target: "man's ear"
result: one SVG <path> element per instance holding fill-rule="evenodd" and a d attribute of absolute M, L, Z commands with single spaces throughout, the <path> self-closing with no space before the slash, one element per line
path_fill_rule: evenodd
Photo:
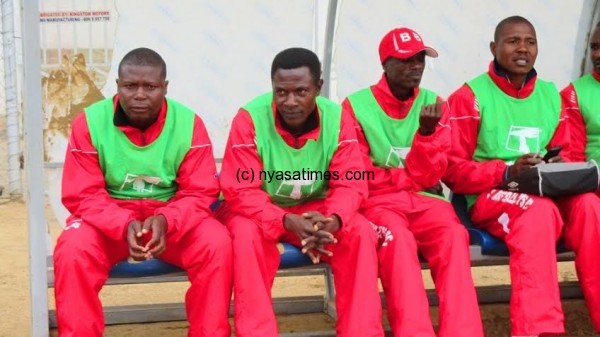
<path fill-rule="evenodd" d="M 320 94 L 324 81 L 321 77 L 321 80 L 320 78 L 317 84 L 317 88 L 318 88 L 317 92 Z"/>
<path fill-rule="evenodd" d="M 381 65 L 383 72 L 387 74 L 387 71 L 389 62 L 388 61 L 392 58 L 389 58 L 385 60 Z"/>
<path fill-rule="evenodd" d="M 167 94 L 168 90 L 167 91 L 169 82 L 168 80 L 165 80 L 165 95 Z"/>
<path fill-rule="evenodd" d="M 495 52 L 496 47 L 496 43 L 493 41 L 491 41 L 489 47 L 490 47 L 490 51 L 493 57 L 495 58 L 496 56 L 496 50 Z"/>

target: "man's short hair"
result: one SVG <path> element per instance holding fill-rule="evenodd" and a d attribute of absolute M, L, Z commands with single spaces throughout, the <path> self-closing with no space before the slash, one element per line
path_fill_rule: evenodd
<path fill-rule="evenodd" d="M 118 69 L 118 75 L 121 76 L 122 67 L 125 65 L 141 66 L 145 66 L 160 67 L 162 71 L 160 72 L 164 80 L 167 74 L 166 64 L 162 57 L 158 53 L 151 49 L 147 48 L 141 47 L 132 50 L 125 55 L 119 64 Z"/>
<path fill-rule="evenodd" d="M 312 75 L 314 83 L 317 85 L 321 77 L 321 64 L 317 55 L 313 51 L 303 48 L 298 48 L 296 47 L 283 50 L 276 55 L 272 63 L 271 70 L 271 79 L 273 79 L 275 72 L 280 69 L 285 69 L 285 70 L 301 68 L 305 66 L 309 68 L 310 74 Z"/>
<path fill-rule="evenodd" d="M 500 34 L 500 33 L 504 28 L 505 26 L 509 24 L 520 23 L 528 24 L 534 31 L 535 33 L 535 29 L 533 25 L 530 21 L 525 18 L 521 16 L 515 15 L 516 16 L 511 16 L 504 19 L 498 23 L 495 29 L 494 34 L 494 42 L 498 42 Z"/>

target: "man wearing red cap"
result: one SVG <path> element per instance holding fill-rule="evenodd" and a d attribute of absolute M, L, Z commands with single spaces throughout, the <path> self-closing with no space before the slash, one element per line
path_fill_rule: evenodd
<path fill-rule="evenodd" d="M 532 24 L 521 16 L 512 16 L 501 21 L 496 27 L 490 49 L 494 58 L 487 72 L 469 81 L 449 97 L 452 143 L 447 174 L 443 179 L 454 192 L 466 195 L 469 211 L 474 224 L 504 241 L 510 253 L 509 264 L 512 288 L 510 310 L 512 336 L 539 336 L 564 333 L 564 316 L 561 306 L 557 275 L 556 245 L 563 228 L 562 210 L 567 217 L 566 233 L 575 228 L 593 227 L 588 231 L 597 231 L 600 209 L 593 201 L 595 194 L 588 193 L 558 200 L 558 207 L 552 199 L 496 189 L 504 180 L 542 162 L 542 155 L 551 147 L 562 145 L 561 155 L 550 158 L 548 162 L 571 160 L 571 139 L 566 121 L 566 113 L 555 84 L 538 79 L 534 66 L 538 51 L 536 32 Z M 586 246 L 597 245 L 597 236 L 592 236 L 594 241 Z M 592 266 L 597 269 L 597 259 Z M 585 293 L 587 285 L 582 283 Z"/>
<path fill-rule="evenodd" d="M 576 161 L 594 160 L 600 164 L 600 22 L 598 22 L 590 37 L 589 45 L 590 49 L 590 56 L 593 66 L 592 73 L 583 76 L 567 86 L 561 93 L 562 98 L 568 114 L 571 138 L 571 159 Z M 563 207 L 566 222 L 564 234 L 565 242 L 576 254 L 575 263 L 579 280 L 582 287 L 595 330 L 600 333 L 600 269 L 597 265 L 600 260 L 600 233 L 598 229 L 599 223 L 587 222 L 580 218 L 586 216 L 588 212 L 577 208 L 578 203 L 571 198 L 566 198 L 560 203 L 571 203 L 572 207 Z M 600 209 L 600 198 L 590 196 L 589 204 L 594 205 L 594 209 Z"/>
<path fill-rule="evenodd" d="M 458 219 L 451 205 L 435 192 L 441 193 L 439 182 L 447 166 L 446 153 L 450 146 L 449 129 L 443 122 L 441 99 L 432 91 L 419 87 L 425 65 L 425 56 L 438 57 L 437 51 L 425 45 L 419 34 L 409 28 L 397 28 L 386 34 L 380 43 L 379 53 L 384 72 L 378 83 L 350 95 L 343 101 L 343 109 L 355 117 L 358 139 L 367 169 L 375 171 L 375 180 L 369 181 L 369 197 L 361 211 L 374 225 L 380 238 L 378 253 L 380 267 L 379 272 L 385 292 L 389 321 L 395 336 L 435 336 L 429 313 L 429 306 L 423 283 L 418 252 L 428 261 L 440 300 L 439 336 L 449 337 L 458 336 L 483 337 L 481 320 L 471 274 L 467 231 Z"/>
<path fill-rule="evenodd" d="M 320 61 L 315 53 L 303 48 L 289 48 L 278 53 L 273 60 L 271 70 L 272 91 L 257 97 L 241 108 L 233 120 L 222 166 L 221 183 L 225 200 L 217 213 L 230 230 L 233 242 L 234 262 L 234 317 L 236 337 L 278 337 L 277 322 L 272 308 L 271 289 L 280 259 L 277 244 L 281 239 L 299 246 L 317 262 L 320 254 L 330 264 L 335 276 L 336 304 L 338 315 L 336 330 L 338 337 L 384 337 L 381 321 L 382 312 L 377 280 L 376 236 L 370 224 L 358 211 L 368 192 L 365 180 L 319 178 L 297 174 L 305 169 L 317 173 L 336 173 L 342 176 L 347 172 L 365 171 L 357 142 L 354 126 L 338 104 L 319 96 L 322 85 Z M 273 179 L 260 178 L 260 172 L 267 172 Z M 286 178 L 281 172 L 291 173 Z"/>

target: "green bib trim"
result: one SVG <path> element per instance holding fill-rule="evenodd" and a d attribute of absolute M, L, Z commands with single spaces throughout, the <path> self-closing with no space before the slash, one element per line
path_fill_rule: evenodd
<path fill-rule="evenodd" d="M 111 197 L 119 199 L 151 199 L 167 201 L 174 195 L 177 189 L 177 185 L 175 181 L 180 165 L 191 146 L 195 114 L 192 110 L 173 100 L 167 98 L 167 113 L 163 129 L 157 139 L 145 146 L 138 146 L 132 143 L 123 132 L 113 125 L 114 113 L 113 98 L 111 97 L 96 103 L 84 109 L 92 143 L 97 150 L 101 168 L 104 174 L 106 188 Z"/>
<path fill-rule="evenodd" d="M 586 128 L 587 142 L 585 152 L 587 160 L 592 159 L 600 163 L 600 82 L 595 79 L 592 74 L 588 74 L 573 82 L 581 114 L 585 123 Z"/>
<path fill-rule="evenodd" d="M 323 97 L 317 97 L 316 101 L 320 120 L 320 133 L 317 140 L 308 140 L 302 148 L 298 149 L 289 146 L 276 131 L 275 124 L 275 116 L 272 106 L 272 93 L 268 92 L 254 99 L 243 108 L 250 113 L 255 129 L 257 149 L 259 155 L 262 159 L 264 174 L 259 173 L 263 188 L 271 197 L 272 202 L 283 207 L 296 205 L 311 200 L 324 198 L 328 187 L 328 178 L 331 174 L 328 170 L 332 158 L 338 147 L 341 117 L 341 106 Z"/>

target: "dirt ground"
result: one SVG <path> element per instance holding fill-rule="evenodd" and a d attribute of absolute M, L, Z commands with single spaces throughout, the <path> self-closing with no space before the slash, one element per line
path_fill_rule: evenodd
<path fill-rule="evenodd" d="M 0 198 L 0 218 L 3 222 L 0 226 L 0 277 L 0 337 L 30 336 L 30 317 L 27 224 L 26 205 L 21 201 L 11 201 Z M 104 305 L 181 302 L 186 286 L 183 282 L 154 285 L 107 286 L 101 293 Z M 105 336 L 112 337 L 186 336 L 188 325 L 184 322 L 170 322 L 164 323 L 119 325 L 107 327 Z M 281 332 L 312 331 L 333 330 L 334 322 L 330 317 L 324 314 L 309 314 L 282 316 L 278 317 Z M 323 294 L 324 288 L 322 280 L 317 277 L 288 277 L 277 279 L 273 292 L 275 296 L 306 295 Z M 571 300 L 562 302 L 566 315 L 566 326 L 568 333 L 562 336 L 594 336 L 587 310 L 582 300 Z M 504 304 L 482 305 L 481 310 L 487 337 L 509 337 L 508 305 Z M 476 285 L 506 284 L 508 280 L 508 273 L 506 265 L 496 267 L 474 267 L 472 271 Z M 571 262 L 559 263 L 560 280 L 575 280 L 574 269 Z M 49 209 L 46 214 L 52 234 L 50 241 L 54 243 L 60 229 Z M 423 274 L 428 288 L 433 287 L 427 270 Z M 54 308 L 52 290 L 49 289 L 49 308 Z M 431 311 L 434 322 L 437 322 L 437 307 L 432 307 Z M 57 336 L 56 331 L 52 330 L 50 336 Z M 39 231 L 47 230 L 40 226 Z"/>

